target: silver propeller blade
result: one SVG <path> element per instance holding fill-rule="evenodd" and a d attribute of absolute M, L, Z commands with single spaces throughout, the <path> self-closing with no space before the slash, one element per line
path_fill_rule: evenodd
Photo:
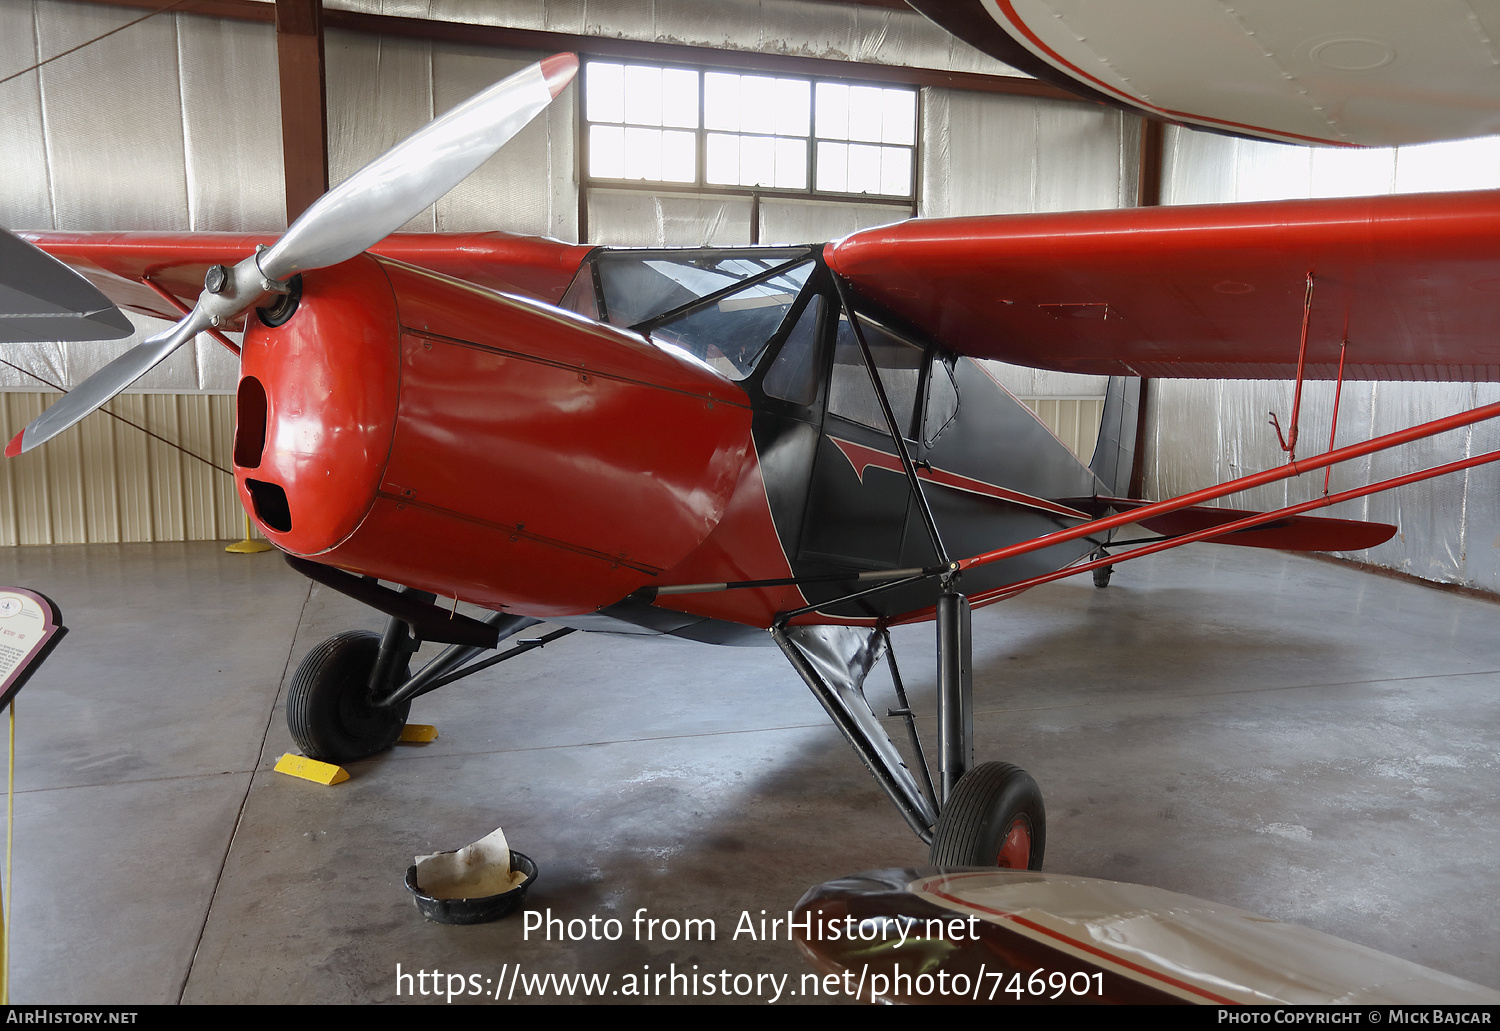
<path fill-rule="evenodd" d="M 237 317 L 295 274 L 340 263 L 368 249 L 451 190 L 521 130 L 565 88 L 578 70 L 577 57 L 567 53 L 551 56 L 468 99 L 369 164 L 310 206 L 269 250 L 245 258 L 214 283 L 206 287 L 192 311 L 168 331 L 149 338 L 105 366 L 59 400 L 8 443 L 6 453 L 10 458 L 36 447 L 77 423 L 130 385 L 200 331 Z"/>
<path fill-rule="evenodd" d="M 260 268 L 269 279 L 282 280 L 297 273 L 343 262 L 374 245 L 450 191 L 546 108 L 577 71 L 577 58 L 562 53 L 535 64 L 470 98 L 373 161 L 315 202 L 260 259 Z"/>
<path fill-rule="evenodd" d="M 11 440 L 4 451 L 8 457 L 14 457 L 52 438 L 92 413 L 209 325 L 209 317 L 196 308 L 170 329 L 151 337 L 117 357 L 57 401 Z"/>

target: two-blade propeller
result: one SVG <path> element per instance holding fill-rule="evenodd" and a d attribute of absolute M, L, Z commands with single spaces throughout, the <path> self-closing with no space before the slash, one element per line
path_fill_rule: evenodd
<path fill-rule="evenodd" d="M 4 453 L 12 457 L 40 445 L 88 416 L 204 329 L 226 323 L 271 294 L 285 292 L 284 282 L 296 274 L 341 263 L 368 249 L 442 197 L 511 139 L 570 83 L 579 65 L 573 54 L 555 54 L 472 97 L 371 162 L 310 206 L 270 248 L 249 256 L 231 268 L 211 267 L 204 289 L 193 309 L 170 329 L 149 338 L 106 365 L 60 399 L 11 440 Z"/>

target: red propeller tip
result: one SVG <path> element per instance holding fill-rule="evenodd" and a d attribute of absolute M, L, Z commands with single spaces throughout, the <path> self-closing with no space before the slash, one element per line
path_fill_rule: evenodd
<path fill-rule="evenodd" d="M 26 430 L 19 431 L 6 447 L 5 454 L 8 457 L 16 457 L 21 453 L 22 447 L 22 439 Z"/>
<path fill-rule="evenodd" d="M 551 96 L 555 98 L 573 79 L 579 67 L 578 57 L 571 53 L 560 53 L 544 59 L 539 64 Z"/>

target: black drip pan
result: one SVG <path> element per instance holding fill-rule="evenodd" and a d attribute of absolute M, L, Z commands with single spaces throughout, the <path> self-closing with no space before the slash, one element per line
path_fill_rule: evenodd
<path fill-rule="evenodd" d="M 445 924 L 460 925 L 489 922 L 511 914 L 521 907 L 528 891 L 538 874 L 537 865 L 524 854 L 510 850 L 511 870 L 524 873 L 524 879 L 517 887 L 500 894 L 476 898 L 442 899 L 424 893 L 417 884 L 417 866 L 409 866 L 405 880 L 405 887 L 414 897 L 417 908 L 428 919 Z"/>

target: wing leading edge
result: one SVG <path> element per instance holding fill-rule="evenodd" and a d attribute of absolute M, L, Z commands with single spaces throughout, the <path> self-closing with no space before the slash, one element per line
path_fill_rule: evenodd
<path fill-rule="evenodd" d="M 204 274 L 212 264 L 231 264 L 276 240 L 275 234 L 38 232 L 18 234 L 77 271 L 119 306 L 174 322 L 195 301 L 203 287 Z M 591 247 L 499 232 L 468 233 L 394 234 L 370 249 L 372 253 L 505 293 L 518 293 L 556 304 Z M 184 306 L 179 311 L 161 293 L 173 295 Z"/>
<path fill-rule="evenodd" d="M 924 220 L 861 231 L 827 247 L 825 258 L 859 293 L 966 355 L 1052 370 L 1093 374 L 1213 378 L 1292 378 L 1296 371 L 1308 276 L 1313 276 L 1307 376 L 1336 378 L 1342 341 L 1348 340 L 1346 379 L 1500 381 L 1500 191 L 1480 192 Z"/>

